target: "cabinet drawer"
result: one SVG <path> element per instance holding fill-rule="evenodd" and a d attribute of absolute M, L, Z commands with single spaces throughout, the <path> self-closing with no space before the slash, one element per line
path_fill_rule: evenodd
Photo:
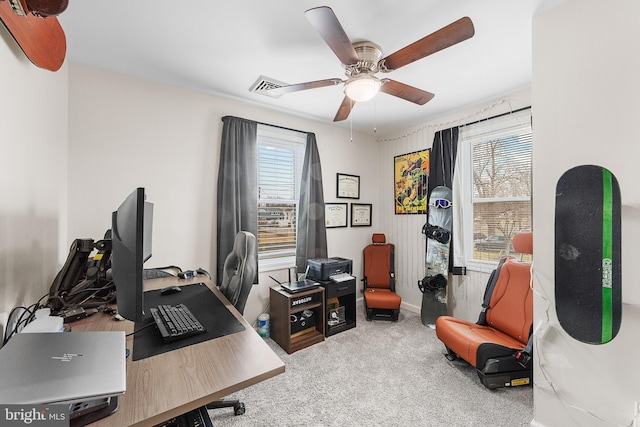
<path fill-rule="evenodd" d="M 355 279 L 349 281 L 334 283 L 332 283 L 325 285 L 326 290 L 327 298 L 338 298 L 346 295 L 355 294 L 356 290 L 356 286 Z"/>

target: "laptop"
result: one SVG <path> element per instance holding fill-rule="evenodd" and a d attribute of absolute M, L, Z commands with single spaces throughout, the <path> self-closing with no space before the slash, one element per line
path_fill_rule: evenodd
<path fill-rule="evenodd" d="M 316 288 L 320 286 L 320 284 L 314 281 L 307 279 L 293 282 L 282 283 L 280 284 L 281 288 L 290 293 L 296 293 Z"/>
<path fill-rule="evenodd" d="M 125 350 L 125 335 L 123 331 L 113 332 L 25 333 L 20 333 L 11 338 L 0 350 L 0 404 L 62 404 L 79 402 L 121 395 L 126 391 Z"/>

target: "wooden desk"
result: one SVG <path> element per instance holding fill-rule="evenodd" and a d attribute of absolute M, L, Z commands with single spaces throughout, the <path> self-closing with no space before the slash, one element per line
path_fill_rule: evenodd
<path fill-rule="evenodd" d="M 199 407 L 284 372 L 285 365 L 250 325 L 216 288 L 211 282 L 198 276 L 197 278 L 185 280 L 174 278 L 155 279 L 145 282 L 145 290 L 157 289 L 176 284 L 182 285 L 192 283 L 204 282 L 241 322 L 246 327 L 243 331 L 133 362 L 130 355 L 126 362 L 126 393 L 120 397 L 120 406 L 117 412 L 91 425 L 96 426 L 152 426 Z M 113 320 L 113 316 L 97 314 L 73 325 L 72 331 L 103 331 L 124 330 L 127 334 L 133 331 L 134 322 Z M 126 338 L 127 348 L 132 349 L 133 335 Z"/>

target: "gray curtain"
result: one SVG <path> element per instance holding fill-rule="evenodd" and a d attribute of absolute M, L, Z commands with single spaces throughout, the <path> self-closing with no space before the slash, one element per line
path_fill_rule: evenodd
<path fill-rule="evenodd" d="M 453 128 L 442 130 L 435 133 L 432 147 L 430 155 L 430 172 L 428 180 L 428 195 L 437 186 L 445 186 L 451 189 L 453 184 L 453 179 L 458 142 L 459 130 L 458 126 Z"/>
<path fill-rule="evenodd" d="M 438 186 L 445 186 L 452 190 L 455 165 L 456 161 L 458 144 L 459 130 L 458 126 L 453 128 L 442 130 L 435 133 L 432 148 L 430 154 L 430 172 L 428 180 L 428 194 L 430 195 L 433 189 Z M 455 251 L 453 234 L 455 230 L 452 230 L 452 236 L 450 243 L 449 271 L 456 275 L 461 275 L 466 274 L 466 268 L 462 266 L 455 266 L 453 261 L 457 258 L 454 255 Z"/>
<path fill-rule="evenodd" d="M 249 231 L 257 237 L 257 123 L 249 120 L 228 116 L 222 118 L 223 126 L 217 188 L 217 234 L 216 251 L 217 255 L 216 276 L 216 282 L 219 286 L 223 276 L 223 268 L 226 257 L 232 250 L 236 234 L 240 231 Z"/>
<path fill-rule="evenodd" d="M 307 259 L 327 258 L 327 239 L 326 235 L 322 175 L 319 152 L 318 154 L 315 134 L 308 133 L 301 181 L 297 223 L 297 234 L 296 265 L 299 273 L 305 271 Z"/>

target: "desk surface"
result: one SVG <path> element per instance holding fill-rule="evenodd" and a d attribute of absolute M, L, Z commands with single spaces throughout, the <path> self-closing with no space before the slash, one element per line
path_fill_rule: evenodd
<path fill-rule="evenodd" d="M 210 282 L 199 277 L 192 279 L 162 278 L 145 282 L 145 290 L 157 289 L 176 284 L 180 285 L 202 282 L 208 285 L 245 327 L 243 331 L 133 362 L 128 356 L 126 363 L 127 386 L 125 395 L 120 397 L 120 407 L 116 413 L 96 422 L 91 426 L 151 426 L 219 399 L 254 384 L 284 372 L 284 364 L 252 327 Z M 133 322 L 114 320 L 111 315 L 97 314 L 73 325 L 72 331 L 103 331 L 122 330 L 128 334 L 133 331 Z M 128 336 L 126 342 L 127 348 L 132 349 L 133 336 Z"/>

